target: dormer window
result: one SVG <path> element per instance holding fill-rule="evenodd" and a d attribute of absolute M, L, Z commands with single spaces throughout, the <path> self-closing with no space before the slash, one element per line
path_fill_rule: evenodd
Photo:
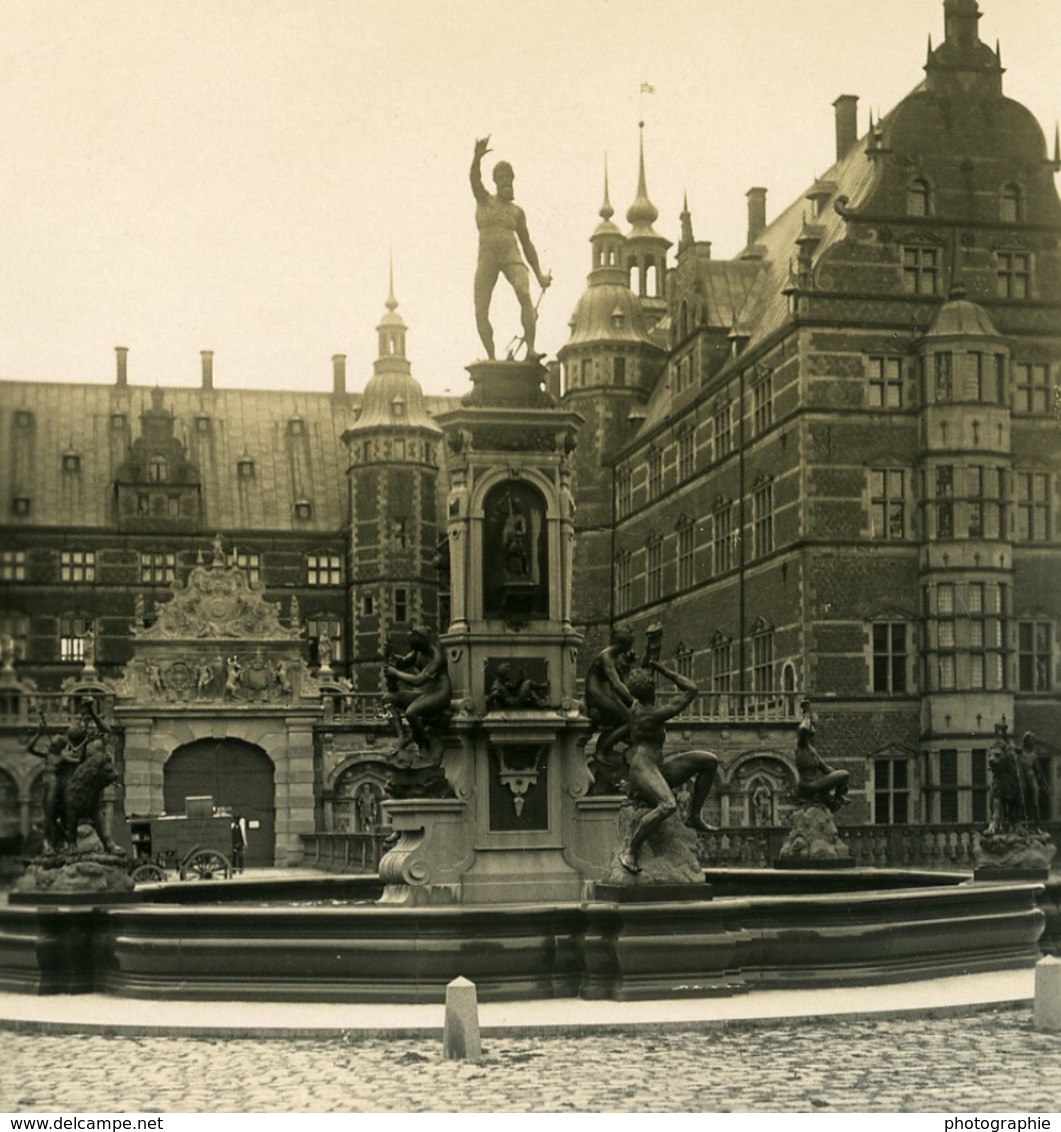
<path fill-rule="evenodd" d="M 623 312 L 620 308 L 616 307 L 611 314 L 611 322 L 613 329 L 617 330 L 622 329 L 625 320 L 625 316 Z"/>
<path fill-rule="evenodd" d="M 398 396 L 393 399 L 391 403 L 392 413 L 393 417 L 398 418 L 404 418 L 406 411 L 406 403 L 403 397 Z"/>
<path fill-rule="evenodd" d="M 14 415 L 14 420 L 16 427 L 21 430 L 27 430 L 31 428 L 33 424 L 33 414 L 31 410 L 25 409 L 18 409 Z"/>
<path fill-rule="evenodd" d="M 112 431 L 122 431 L 126 425 L 126 416 L 122 413 L 113 413 L 110 418 L 110 423 Z"/>
<path fill-rule="evenodd" d="M 296 416 L 288 420 L 288 431 L 291 436 L 299 436 L 303 435 L 305 430 L 303 418 Z"/>
<path fill-rule="evenodd" d="M 253 459 L 248 456 L 242 456 L 237 463 L 237 475 L 240 480 L 249 480 L 255 478 L 255 463 Z"/>
<path fill-rule="evenodd" d="M 999 220 L 1005 223 L 1016 223 L 1022 219 L 1022 196 L 1020 188 L 1017 184 L 1011 183 L 1004 186 L 1001 191 L 999 201 Z"/>
<path fill-rule="evenodd" d="M 156 455 L 150 457 L 147 464 L 147 478 L 149 482 L 156 483 L 166 482 L 168 478 L 168 464 L 164 456 Z"/>
<path fill-rule="evenodd" d="M 198 416 L 196 419 L 196 431 L 200 434 L 209 434 L 211 430 L 211 418 L 207 416 Z"/>
<path fill-rule="evenodd" d="M 907 215 L 914 217 L 926 217 L 930 215 L 930 187 L 924 179 L 917 179 L 910 183 L 907 189 Z"/>
<path fill-rule="evenodd" d="M 14 496 L 12 502 L 12 508 L 15 515 L 19 517 L 25 517 L 29 516 L 31 509 L 31 498 L 27 495 L 18 494 Z"/>
<path fill-rule="evenodd" d="M 63 454 L 62 463 L 62 468 L 64 473 L 71 474 L 76 474 L 80 472 L 81 466 L 81 459 L 78 453 L 68 452 Z"/>
<path fill-rule="evenodd" d="M 303 499 L 295 501 L 294 508 L 295 517 L 300 520 L 308 520 L 312 518 L 313 510 L 313 505 L 309 500 Z"/>

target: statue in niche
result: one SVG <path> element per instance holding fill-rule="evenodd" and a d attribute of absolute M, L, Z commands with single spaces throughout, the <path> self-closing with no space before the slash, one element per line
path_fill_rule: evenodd
<path fill-rule="evenodd" d="M 798 726 L 795 759 L 798 776 L 796 795 L 798 801 L 825 806 L 831 812 L 835 812 L 848 803 L 849 771 L 831 768 L 819 755 L 814 745 L 816 730 L 809 699 L 803 699 L 801 703 L 801 720 Z"/>
<path fill-rule="evenodd" d="M 685 825 L 699 832 L 714 832 L 715 828 L 704 821 L 701 815 L 719 765 L 719 759 L 709 751 L 686 751 L 664 756 L 665 722 L 685 710 L 700 691 L 695 684 L 650 656 L 646 668 L 635 669 L 627 676 L 626 687 L 634 702 L 627 710 L 633 753 L 629 763 L 627 793 L 633 803 L 642 811 L 631 827 L 627 842 L 618 855 L 619 864 L 628 872 L 635 874 L 641 871 L 639 858 L 641 846 L 667 820 L 680 809 L 674 792 L 688 782 L 692 782 L 691 795 Z M 654 671 L 672 682 L 680 691 L 678 698 L 670 704 L 657 707 Z"/>
<path fill-rule="evenodd" d="M 165 688 L 161 670 L 158 664 L 153 662 L 148 662 L 145 666 L 145 671 L 150 691 L 161 698 L 165 693 Z"/>
<path fill-rule="evenodd" d="M 514 499 L 509 495 L 507 499 L 508 511 L 502 530 L 502 545 L 506 572 L 509 577 L 515 579 L 526 579 L 530 574 L 530 561 L 527 542 L 529 534 L 527 520 L 522 503 L 519 499 Z"/>
<path fill-rule="evenodd" d="M 503 274 L 511 285 L 520 306 L 523 337 L 528 361 L 537 361 L 539 357 L 535 350 L 537 309 L 531 297 L 528 264 L 534 272 L 543 293 L 551 285 L 551 274 L 541 271 L 536 250 L 530 238 L 524 210 L 514 202 L 514 172 L 509 162 L 498 162 L 492 171 L 497 193 L 490 194 L 484 186 L 480 167 L 483 157 L 490 151 L 488 136 L 476 140 L 470 174 L 471 187 L 476 203 L 476 223 L 480 234 L 478 258 L 474 284 L 475 317 L 478 332 L 489 359 L 495 359 L 494 335 L 489 316 L 490 301 L 499 276 Z"/>
<path fill-rule="evenodd" d="M 549 688 L 548 682 L 537 682 L 525 677 L 523 669 L 517 669 L 507 660 L 499 665 L 486 698 L 486 711 L 496 710 L 533 708 L 545 706 Z"/>
<path fill-rule="evenodd" d="M 292 687 L 286 662 L 282 660 L 278 660 L 274 667 L 274 671 L 275 681 L 280 691 L 285 697 L 291 695 L 292 691 Z"/>
<path fill-rule="evenodd" d="M 764 827 L 772 824 L 773 816 L 773 794 L 769 786 L 764 782 L 758 782 L 751 795 L 752 824 L 758 827 Z"/>
<path fill-rule="evenodd" d="M 540 492 L 529 483 L 514 477 L 491 488 L 484 504 L 484 521 L 482 559 L 485 610 L 487 616 L 524 622 L 533 616 L 546 617 L 548 613 L 545 504 Z"/>
<path fill-rule="evenodd" d="M 359 787 L 355 797 L 355 804 L 358 817 L 358 827 L 361 832 L 373 832 L 378 829 L 380 820 L 380 813 L 378 791 L 370 784 L 364 783 Z"/>
<path fill-rule="evenodd" d="M 387 690 L 382 699 L 398 740 L 398 745 L 389 757 L 397 767 L 436 767 L 441 764 L 443 735 L 447 725 L 452 692 L 445 656 L 433 631 L 424 625 L 412 627 L 409 634 L 410 651 L 402 657 L 392 656 L 382 670 Z M 408 753 L 409 747 L 416 747 L 416 756 Z"/>

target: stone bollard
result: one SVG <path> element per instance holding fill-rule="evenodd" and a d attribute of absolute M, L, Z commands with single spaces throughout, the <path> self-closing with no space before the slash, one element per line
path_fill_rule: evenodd
<path fill-rule="evenodd" d="M 1033 1023 L 1036 1030 L 1061 1030 L 1061 959 L 1051 956 L 1046 956 L 1037 963 L 1035 971 L 1035 981 Z"/>
<path fill-rule="evenodd" d="M 446 1059 L 463 1059 L 476 1061 L 481 1058 L 481 1048 L 476 989 L 475 984 L 462 977 L 458 977 L 448 984 L 446 990 L 444 1041 L 443 1053 Z"/>

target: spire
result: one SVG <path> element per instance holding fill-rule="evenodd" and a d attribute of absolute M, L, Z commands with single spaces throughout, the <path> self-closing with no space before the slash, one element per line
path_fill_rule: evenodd
<path fill-rule="evenodd" d="M 598 214 L 605 222 L 610 221 L 614 214 L 614 210 L 611 204 L 609 194 L 609 182 L 607 153 L 605 153 L 604 166 L 604 195 L 602 204 Z"/>
<path fill-rule="evenodd" d="M 693 245 L 695 241 L 691 220 L 691 215 L 688 208 L 687 189 L 683 193 L 683 208 L 680 214 L 681 232 L 678 251 L 680 252 Z"/>
<path fill-rule="evenodd" d="M 378 337 L 378 357 L 374 368 L 377 373 L 384 369 L 400 369 L 404 372 L 409 372 L 409 364 L 406 358 L 406 334 L 407 328 L 401 315 L 397 313 L 398 302 L 395 296 L 393 258 L 390 254 L 388 296 L 385 302 L 386 311 L 377 327 Z"/>
<path fill-rule="evenodd" d="M 393 252 L 391 250 L 389 260 L 389 292 L 385 305 L 388 311 L 393 312 L 397 309 L 398 303 L 394 293 L 394 279 Z"/>
<path fill-rule="evenodd" d="M 1061 171 L 1061 126 L 1055 123 L 1054 155 L 1052 164 L 1054 172 Z"/>
<path fill-rule="evenodd" d="M 647 195 L 644 152 L 644 121 L 639 124 L 639 174 L 636 198 L 628 210 L 626 217 L 633 230 L 630 235 L 656 235 L 651 226 L 659 216 L 658 211 Z"/>

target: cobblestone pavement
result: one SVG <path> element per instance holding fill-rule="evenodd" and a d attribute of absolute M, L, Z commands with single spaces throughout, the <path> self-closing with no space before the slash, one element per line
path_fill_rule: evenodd
<path fill-rule="evenodd" d="M 1057 1112 L 1061 1107 L 1061 1034 L 1035 1032 L 1027 1010 L 990 1010 L 968 1016 L 728 1025 L 725 1029 L 657 1033 L 647 1028 L 582 1037 L 483 1037 L 483 1059 L 477 1063 L 443 1060 L 440 1039 L 287 1039 L 148 1037 L 6 1033 L 0 1037 L 0 1110 L 14 1112 L 728 1112 Z"/>

